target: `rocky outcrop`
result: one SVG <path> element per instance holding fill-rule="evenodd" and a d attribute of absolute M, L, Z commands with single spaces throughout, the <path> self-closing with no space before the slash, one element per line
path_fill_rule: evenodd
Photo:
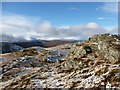
<path fill-rule="evenodd" d="M 102 59 L 106 62 L 108 63 L 115 64 L 120 63 L 120 44 L 119 37 L 116 35 L 106 34 L 102 34 L 104 35 L 96 35 L 90 38 L 89 39 L 89 40 L 83 42 L 79 42 L 75 44 L 74 44 L 66 58 L 66 63 L 65 61 L 63 65 L 62 63 L 64 69 L 66 68 L 71 69 L 76 68 L 81 69 L 81 67 L 85 67 L 88 66 L 87 62 L 91 62 L 93 60 L 94 62 L 96 58 Z M 81 61 L 83 62 L 80 62 Z"/>
<path fill-rule="evenodd" d="M 97 89 L 104 89 L 109 88 L 116 89 L 120 89 L 120 60 L 120 50 L 120 46 L 119 35 L 103 34 L 101 35 L 95 35 L 88 40 L 72 44 L 68 44 L 57 46 L 58 47 L 49 48 L 33 47 L 25 49 L 9 54 L 9 61 L 8 60 L 7 55 L 2 56 L 5 60 L 4 62 L 0 64 L 0 66 L 4 69 L 1 71 L 3 71 L 0 77 L 2 80 L 1 84 L 0 82 L 0 87 L 4 89 L 9 88 L 7 89 L 31 88 L 70 88 L 70 89 L 74 88 L 78 88 L 82 89 L 86 88 Z"/>
<path fill-rule="evenodd" d="M 28 72 L 32 69 L 33 71 L 33 68 L 40 68 L 45 66 L 45 65 L 57 62 L 64 57 L 65 57 L 66 51 L 67 50 L 61 50 L 59 53 L 58 50 L 47 49 L 40 47 L 32 47 L 30 48 L 25 49 L 18 51 L 10 53 L 12 54 L 2 55 L 2 58 L 6 59 L 0 64 L 0 65 L 2 69 L 2 81 L 4 82 L 8 80 L 14 79 L 16 76 L 21 75 L 21 73 L 24 75 L 23 73 Z"/>
<path fill-rule="evenodd" d="M 39 47 L 32 47 L 25 49 L 15 52 L 11 53 L 17 57 L 21 57 L 30 56 L 35 56 L 41 53 L 44 49 L 45 48 Z"/>
<path fill-rule="evenodd" d="M 101 35 L 96 35 L 90 38 L 89 39 L 89 40 L 83 42 L 79 42 L 74 44 L 73 47 L 71 47 L 70 51 L 65 60 L 67 60 L 60 65 L 60 70 L 67 72 L 76 71 L 76 70 L 79 71 L 79 70 L 83 72 L 83 74 L 82 72 L 83 77 L 81 76 L 79 77 L 83 80 L 78 83 L 78 87 L 87 88 L 100 87 L 104 88 L 105 87 L 120 87 L 120 80 L 119 76 L 120 66 L 120 43 L 118 35 L 103 34 Z M 97 81 L 98 79 L 98 83 L 96 83 Z M 112 83 L 113 81 L 114 83 L 114 84 Z M 104 83 L 103 85 L 101 84 Z"/>
<path fill-rule="evenodd" d="M 104 34 L 102 35 L 96 35 L 90 38 L 89 41 L 89 42 L 93 42 L 91 43 L 96 42 L 97 43 L 96 47 L 97 45 L 97 48 L 93 48 L 94 52 L 95 50 L 98 55 L 99 56 L 102 58 L 105 58 L 109 60 L 109 62 L 114 63 L 120 63 L 120 43 L 119 39 L 120 41 L 120 36 L 118 35 Z"/>

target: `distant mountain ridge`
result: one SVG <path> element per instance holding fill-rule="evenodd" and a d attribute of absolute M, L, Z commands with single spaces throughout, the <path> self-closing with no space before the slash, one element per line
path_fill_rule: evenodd
<path fill-rule="evenodd" d="M 31 41 L 23 41 L 17 42 L 19 41 L 15 42 L 17 41 L 13 42 L 15 41 L 9 42 L 0 42 L 1 50 L 0 48 L 1 53 L 8 53 L 23 49 L 23 48 L 27 48 L 35 46 L 39 46 L 45 48 L 54 47 L 55 46 L 64 44 L 78 42 L 76 41 L 72 41 L 68 40 L 70 41 L 64 40 L 33 40 Z"/>
<path fill-rule="evenodd" d="M 60 40 L 34 40 L 36 41 L 32 41 L 18 42 L 13 42 L 13 44 L 15 44 L 25 48 L 36 46 L 45 47 L 43 48 L 54 47 L 55 46 L 64 44 L 78 42 L 74 40 L 74 41 Z"/>
<path fill-rule="evenodd" d="M 0 45 L 0 53 L 8 53 L 16 51 L 23 49 L 23 47 L 21 47 L 21 46 L 10 43 L 6 42 L 1 42 Z"/>

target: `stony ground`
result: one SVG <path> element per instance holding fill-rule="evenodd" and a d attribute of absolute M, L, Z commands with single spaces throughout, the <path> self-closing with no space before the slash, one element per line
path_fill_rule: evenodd
<path fill-rule="evenodd" d="M 89 39 L 89 40 L 72 44 L 70 44 L 62 45 L 51 48 L 32 47 L 27 49 L 25 49 L 15 52 L 2 55 L 0 57 L 2 61 L 4 62 L 0 63 L 1 69 L 1 74 L 0 78 L 1 78 L 0 88 L 6 89 L 6 88 L 10 89 L 27 88 L 90 88 L 94 89 L 107 88 L 113 88 L 120 89 L 120 45 L 119 36 L 117 35 L 104 34 L 102 35 L 96 35 L 90 38 Z"/>

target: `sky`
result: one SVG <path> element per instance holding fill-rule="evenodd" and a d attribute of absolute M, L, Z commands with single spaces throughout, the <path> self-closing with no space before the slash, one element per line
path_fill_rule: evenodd
<path fill-rule="evenodd" d="M 109 33 L 113 33 L 113 34 L 117 33 L 118 21 L 118 4 L 114 2 L 3 2 L 2 5 L 2 25 L 0 25 L 0 28 L 2 28 L 2 33 L 0 33 L 1 34 L 3 38 L 1 39 L 6 40 L 16 39 L 20 40 L 24 39 L 28 40 L 35 39 L 44 39 L 48 40 L 59 39 L 67 39 L 84 40 L 95 34 Z"/>

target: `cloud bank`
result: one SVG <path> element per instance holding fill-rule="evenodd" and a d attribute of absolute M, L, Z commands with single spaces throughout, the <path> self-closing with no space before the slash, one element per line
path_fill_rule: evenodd
<path fill-rule="evenodd" d="M 108 3 L 104 3 L 103 6 L 97 8 L 96 10 L 99 10 L 97 11 L 101 10 L 105 12 L 113 13 L 117 13 L 118 11 L 118 3 L 116 2 L 112 3 L 114 2 L 106 2 Z"/>
<path fill-rule="evenodd" d="M 21 15 L 12 14 L 10 15 L 3 16 L 3 22 L 1 26 L 0 24 L 0 29 L 2 29 L 2 33 L 0 33 L 0 36 L 2 36 L 2 40 L 4 41 L 17 40 L 29 40 L 44 39 L 48 40 L 57 39 L 68 39 L 83 40 L 87 39 L 91 36 L 95 34 L 100 34 L 105 33 L 108 31 L 103 27 L 101 26 L 96 23 L 92 22 L 87 23 L 86 25 L 81 25 L 83 24 L 69 26 L 55 27 L 50 23 L 52 22 L 46 21 L 41 21 L 41 23 L 37 23 L 36 20 L 36 19 Z"/>

